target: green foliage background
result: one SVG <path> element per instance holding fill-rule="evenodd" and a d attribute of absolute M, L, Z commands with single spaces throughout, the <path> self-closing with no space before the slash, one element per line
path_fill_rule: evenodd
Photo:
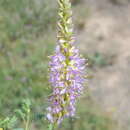
<path fill-rule="evenodd" d="M 47 130 L 47 122 L 43 119 L 45 119 L 45 109 L 47 106 L 47 97 L 51 92 L 50 87 L 48 81 L 48 56 L 52 54 L 56 41 L 56 32 L 57 8 L 56 1 L 52 0 L 0 0 L 0 119 L 4 119 L 5 117 L 13 114 L 14 109 L 21 107 L 21 101 L 26 98 L 30 99 L 32 103 L 32 113 L 31 117 L 32 119 L 31 130 Z M 60 126 L 59 130 L 115 130 L 114 123 L 109 116 L 102 113 L 102 112 L 91 98 L 89 91 L 81 100 L 78 104 L 78 108 L 77 117 L 72 120 L 65 120 L 62 126 Z M 73 7 L 74 10 L 79 9 L 78 0 Z M 76 18 L 76 24 L 80 23 L 80 19 Z M 22 127 L 20 121 L 16 127 Z M 80 16 L 81 11 L 77 11 Z"/>

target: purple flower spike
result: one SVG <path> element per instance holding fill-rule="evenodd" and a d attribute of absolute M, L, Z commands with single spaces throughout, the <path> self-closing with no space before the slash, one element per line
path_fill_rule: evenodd
<path fill-rule="evenodd" d="M 58 24 L 58 43 L 55 50 L 55 54 L 54 55 L 50 57 L 50 64 L 49 62 L 50 68 L 50 80 L 49 80 L 51 84 L 53 92 L 49 99 L 50 105 L 47 109 L 48 113 L 47 115 L 47 119 L 52 123 L 56 124 L 60 124 L 65 117 L 73 117 L 75 114 L 76 109 L 75 108 L 76 102 L 78 98 L 81 94 L 83 89 L 83 84 L 85 80 L 84 78 L 85 74 L 85 59 L 80 56 L 78 49 L 75 48 L 74 44 L 74 40 L 72 32 L 72 20 L 71 15 L 72 17 L 71 5 L 69 1 L 70 0 L 58 0 L 59 6 L 60 6 L 59 13 L 60 18 Z"/>

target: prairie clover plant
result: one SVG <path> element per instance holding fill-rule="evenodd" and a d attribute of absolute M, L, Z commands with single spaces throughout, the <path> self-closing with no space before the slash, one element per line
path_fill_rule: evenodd
<path fill-rule="evenodd" d="M 20 109 L 16 109 L 14 115 L 11 117 L 6 117 L 4 120 L 0 119 L 0 130 L 29 130 L 30 124 L 30 117 L 31 107 L 30 109 L 31 105 L 31 101 L 28 99 L 24 99 L 22 102 L 21 107 Z M 17 121 L 23 122 L 23 126 L 26 128 L 15 128 L 17 123 L 19 122 Z"/>
<path fill-rule="evenodd" d="M 83 88 L 83 85 L 85 78 L 84 79 L 85 73 L 85 59 L 80 55 L 78 50 L 74 45 L 73 29 L 72 18 L 72 13 L 70 0 L 58 0 L 59 8 L 59 13 L 58 11 L 59 16 L 58 27 L 58 37 L 57 35 L 58 42 L 56 46 L 55 53 L 54 55 L 50 56 L 50 64 L 49 62 L 50 68 L 50 82 L 53 90 L 52 94 L 49 98 L 50 105 L 47 109 L 48 113 L 47 114 L 47 119 L 49 120 L 50 124 L 54 124 L 56 125 L 60 124 L 65 117 L 73 117 L 75 114 L 75 107 L 77 98 L 79 97 L 82 92 Z"/>

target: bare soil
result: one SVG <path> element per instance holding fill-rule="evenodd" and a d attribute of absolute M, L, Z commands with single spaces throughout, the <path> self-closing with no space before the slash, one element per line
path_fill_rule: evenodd
<path fill-rule="evenodd" d="M 130 2 L 127 0 L 84 0 L 83 7 L 88 8 L 90 12 L 90 16 L 85 18 L 85 27 L 82 31 L 78 32 L 77 37 L 78 35 L 77 41 L 81 50 L 84 53 L 88 55 L 92 55 L 97 52 L 105 56 L 107 58 L 104 60 L 110 59 L 111 62 L 101 67 L 94 66 L 93 68 L 89 68 L 90 72 L 94 77 L 89 81 L 89 88 L 91 91 L 93 97 L 100 105 L 107 114 L 111 114 L 119 123 L 126 130 L 130 130 Z"/>

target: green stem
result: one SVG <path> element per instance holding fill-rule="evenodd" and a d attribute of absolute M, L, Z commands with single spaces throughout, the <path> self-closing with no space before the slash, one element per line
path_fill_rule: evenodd
<path fill-rule="evenodd" d="M 28 112 L 26 125 L 25 128 L 25 130 L 29 130 L 30 117 L 30 112 Z"/>
<path fill-rule="evenodd" d="M 73 120 L 71 116 L 70 119 L 70 130 L 74 130 Z"/>
<path fill-rule="evenodd" d="M 49 130 L 54 130 L 54 124 L 49 124 L 48 129 Z"/>

